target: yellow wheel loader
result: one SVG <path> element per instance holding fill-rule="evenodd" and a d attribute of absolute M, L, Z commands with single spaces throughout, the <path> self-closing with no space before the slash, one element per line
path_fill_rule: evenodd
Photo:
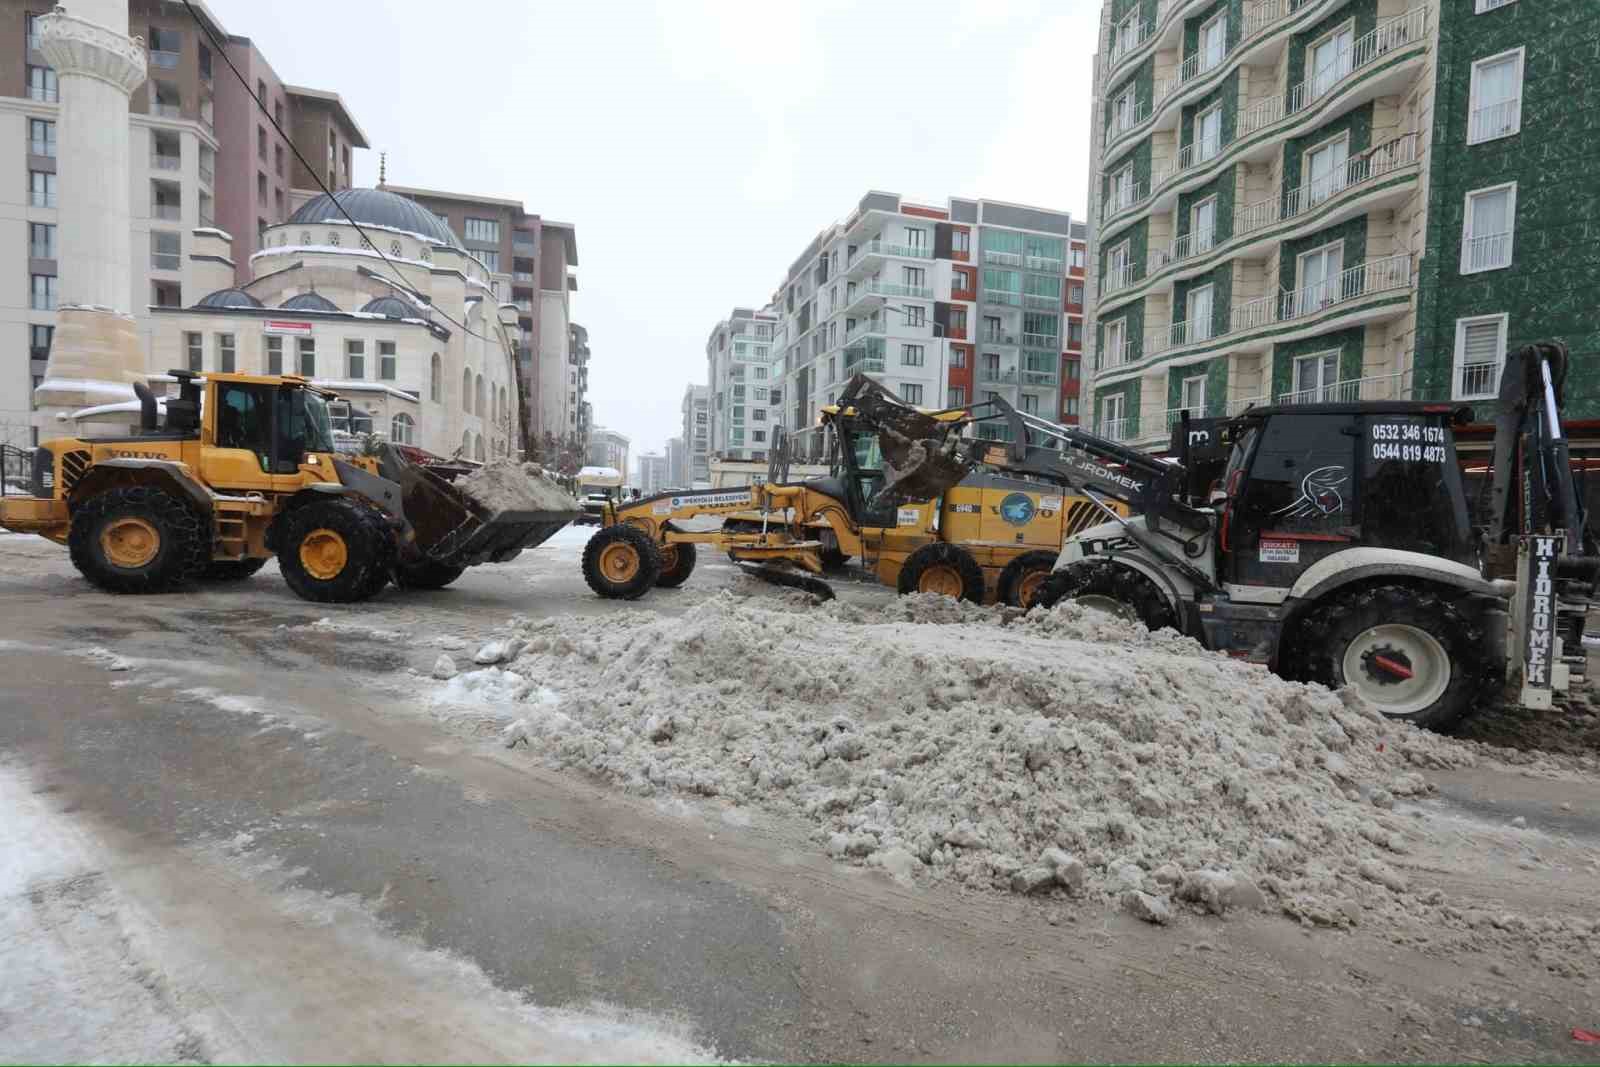
<path fill-rule="evenodd" d="M 698 544 L 709 544 L 764 578 L 831 598 L 833 590 L 818 576 L 856 556 L 883 583 L 905 592 L 935 592 L 976 602 L 995 602 L 1027 607 L 1055 565 L 1064 536 L 1105 519 L 1102 508 L 1045 481 L 969 469 L 971 465 L 954 454 L 929 456 L 921 440 L 957 440 L 966 409 L 927 414 L 903 404 L 869 379 L 859 376 L 821 417 L 828 439 L 829 476 L 788 483 L 786 449 L 781 433 L 775 443 L 766 483 L 744 487 L 671 493 L 604 505 L 600 529 L 588 544 L 583 563 L 586 582 L 602 597 L 634 599 L 656 586 L 675 587 L 686 581 L 694 568 Z M 725 520 L 721 529 L 692 533 L 689 520 L 713 516 Z"/>
<path fill-rule="evenodd" d="M 388 444 L 371 457 L 335 453 L 327 404 L 333 395 L 295 376 L 171 373 L 179 393 L 166 401 L 163 423 L 153 391 L 142 381 L 133 387 L 140 403 L 140 431 L 125 437 L 64 438 L 47 441 L 30 456 L 29 494 L 0 496 L 0 528 L 41 535 L 68 547 L 73 564 L 92 584 L 117 593 L 166 592 L 195 579 L 246 579 L 276 553 L 287 585 L 307 601 L 348 602 L 368 599 L 392 580 L 403 587 L 436 589 L 450 583 L 470 565 L 504 561 L 546 539 L 577 515 L 577 506 L 550 510 L 492 510 L 451 483 L 464 468 L 431 468 L 412 462 Z"/>

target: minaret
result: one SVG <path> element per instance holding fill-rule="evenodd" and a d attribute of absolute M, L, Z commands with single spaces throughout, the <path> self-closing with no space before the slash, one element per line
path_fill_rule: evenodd
<path fill-rule="evenodd" d="M 133 399 L 131 383 L 145 374 L 145 361 L 131 312 L 130 159 L 129 98 L 146 77 L 147 57 L 142 38 L 129 37 L 127 0 L 74 0 L 72 12 L 60 6 L 37 20 L 41 49 L 57 73 L 60 105 L 57 138 L 59 308 L 58 320 L 43 384 L 34 393 L 42 439 L 65 432 L 94 432 L 95 426 L 61 427 L 54 415 L 84 407 Z M 131 421 L 126 415 L 102 421 L 101 427 L 125 429 Z"/>

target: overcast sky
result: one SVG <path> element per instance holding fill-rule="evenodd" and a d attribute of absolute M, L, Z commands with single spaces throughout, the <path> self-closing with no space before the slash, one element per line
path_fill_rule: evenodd
<path fill-rule="evenodd" d="M 285 81 L 340 92 L 373 144 L 356 165 L 358 185 L 375 184 L 379 149 L 388 152 L 388 178 L 398 184 L 517 199 L 530 211 L 577 225 L 579 264 L 573 318 L 589 328 L 595 422 L 630 434 L 636 456 L 679 432 L 683 387 L 705 380 L 704 344 L 711 327 L 735 305 L 763 305 L 797 255 L 822 227 L 845 216 L 869 188 L 940 204 L 950 195 L 1000 199 L 1085 213 L 1089 102 L 1099 0 L 809 0 L 803 3 L 750 0 L 665 0 L 659 5 L 598 0 L 207 0 L 229 33 L 251 37 Z"/>

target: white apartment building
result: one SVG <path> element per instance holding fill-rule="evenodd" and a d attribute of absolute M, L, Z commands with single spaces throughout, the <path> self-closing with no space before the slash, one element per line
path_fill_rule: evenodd
<path fill-rule="evenodd" d="M 683 467 L 677 476 L 680 483 L 687 488 L 709 483 L 709 406 L 707 385 L 690 384 L 686 387 L 681 407 L 682 415 Z"/>
<path fill-rule="evenodd" d="M 774 428 L 780 423 L 782 398 L 782 362 L 778 350 L 779 315 L 772 309 L 734 308 L 729 317 L 716 325 L 707 341 L 708 405 L 709 436 L 706 453 L 727 459 L 765 461 Z"/>

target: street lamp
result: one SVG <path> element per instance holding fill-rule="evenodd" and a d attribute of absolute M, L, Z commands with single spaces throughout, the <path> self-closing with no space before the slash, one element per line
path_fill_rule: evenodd
<path fill-rule="evenodd" d="M 935 320 L 930 323 L 936 338 L 941 339 L 939 371 L 936 381 L 936 389 L 947 389 L 946 401 L 948 401 L 948 387 L 946 383 L 947 364 L 949 339 L 944 327 Z M 885 303 L 883 307 L 887 310 L 898 311 L 904 314 L 908 313 L 911 309 L 905 306 Z M 937 404 L 937 408 L 944 408 L 948 404 Z M 887 362 L 887 351 L 885 357 Z"/>

